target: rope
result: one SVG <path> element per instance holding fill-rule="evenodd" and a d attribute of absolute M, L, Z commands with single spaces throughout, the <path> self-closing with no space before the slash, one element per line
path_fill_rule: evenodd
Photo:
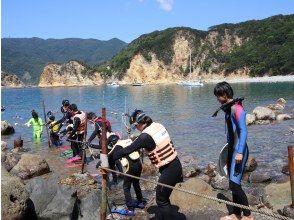
<path fill-rule="evenodd" d="M 293 220 L 293 219 L 273 212 L 269 212 L 265 210 L 259 210 L 255 208 L 248 206 L 243 205 L 217 198 L 207 195 L 196 192 L 189 190 L 179 188 L 175 187 L 162 183 L 146 179 L 146 178 L 139 177 L 125 173 L 124 173 L 104 167 L 99 167 L 102 169 L 107 171 L 112 172 L 126 176 L 140 180 L 141 180 L 152 183 L 156 185 L 162 186 L 170 189 L 175 190 L 182 192 L 200 197 L 217 202 L 226 204 L 227 205 L 234 206 L 242 209 L 246 209 L 260 214 L 272 217 L 283 220 Z"/>

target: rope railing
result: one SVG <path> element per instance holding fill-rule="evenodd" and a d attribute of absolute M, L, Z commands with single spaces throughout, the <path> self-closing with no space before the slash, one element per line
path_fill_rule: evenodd
<path fill-rule="evenodd" d="M 293 220 L 293 219 L 270 211 L 262 210 L 249 206 L 247 206 L 239 204 L 229 201 L 217 198 L 207 195 L 189 190 L 171 186 L 170 185 L 151 180 L 141 177 L 135 176 L 130 174 L 124 173 L 108 168 L 104 167 L 99 167 L 103 170 L 104 170 L 125 176 L 136 179 L 151 183 L 155 185 L 163 186 L 164 187 L 175 190 L 192 195 L 200 197 L 217 202 L 236 207 L 249 210 L 253 212 L 272 217 L 283 220 Z"/>

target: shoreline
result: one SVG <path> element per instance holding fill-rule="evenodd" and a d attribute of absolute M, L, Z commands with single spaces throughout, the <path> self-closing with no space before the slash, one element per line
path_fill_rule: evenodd
<path fill-rule="evenodd" d="M 294 75 L 288 75 L 284 76 L 269 76 L 259 77 L 255 77 L 249 78 L 251 77 L 245 78 L 229 78 L 217 79 L 213 79 L 207 82 L 208 83 L 217 83 L 222 81 L 226 81 L 229 83 L 267 83 L 286 82 L 294 82 Z"/>
<path fill-rule="evenodd" d="M 199 80 L 205 82 L 203 83 L 205 84 L 215 84 L 220 82 L 225 81 L 229 83 L 267 83 L 288 82 L 294 82 L 294 75 L 287 75 L 285 76 L 275 76 L 253 77 L 223 77 L 219 78 L 209 79 Z M 33 85 L 29 86 L 17 87 L 1 86 L 1 89 L 13 89 L 34 88 L 58 88 L 65 87 L 69 88 L 76 87 L 89 87 L 104 86 L 108 84 L 106 83 L 102 83 L 104 84 L 90 85 L 77 85 L 49 86 L 43 86 Z M 181 81 L 184 81 L 185 79 L 181 80 L 166 82 L 161 82 L 147 83 L 143 83 L 143 86 L 148 85 L 169 85 L 176 84 Z M 120 86 L 132 86 L 132 83 L 121 83 Z M 193 80 L 197 80 L 199 79 L 191 79 Z"/>

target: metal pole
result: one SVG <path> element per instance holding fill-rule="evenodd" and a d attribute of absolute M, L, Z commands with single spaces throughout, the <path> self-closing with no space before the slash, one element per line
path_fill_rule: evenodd
<path fill-rule="evenodd" d="M 84 172 L 84 168 L 86 160 L 86 150 L 84 145 L 82 145 L 82 161 L 81 174 L 85 173 Z M 85 128 L 84 137 L 83 141 L 86 142 L 87 132 L 87 113 L 85 113 L 86 120 L 85 124 Z"/>
<path fill-rule="evenodd" d="M 291 207 L 294 208 L 294 146 L 288 146 L 288 150 L 289 164 L 289 170 L 290 178 L 291 190 L 292 202 Z"/>
<path fill-rule="evenodd" d="M 42 101 L 43 111 L 45 123 L 45 126 L 48 139 L 48 145 L 50 149 L 51 147 L 51 142 L 48 129 L 47 124 L 47 120 L 45 106 L 44 100 Z"/>
<path fill-rule="evenodd" d="M 100 217 L 101 220 L 106 220 L 107 204 L 107 172 L 104 170 L 102 170 L 102 189 L 101 198 Z M 103 155 L 107 155 L 107 148 L 106 143 L 107 145 L 106 134 L 106 110 L 104 106 L 102 109 L 102 134 L 101 138 L 102 152 Z"/>

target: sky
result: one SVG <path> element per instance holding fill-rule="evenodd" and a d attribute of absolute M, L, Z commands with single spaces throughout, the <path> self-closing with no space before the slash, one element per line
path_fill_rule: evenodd
<path fill-rule="evenodd" d="M 162 30 L 169 27 L 184 26 L 202 30 L 207 30 L 211 26 L 224 23 L 236 23 L 248 20 L 257 19 L 262 19 L 279 14 L 294 14 L 294 0 L 2 0 L 1 7 L 1 37 L 38 37 L 46 39 L 51 38 L 61 39 L 64 38 L 82 38 L 86 39 L 91 38 L 102 40 L 108 40 L 112 38 L 118 38 L 128 43 L 145 33 L 149 33 L 156 30 Z"/>

